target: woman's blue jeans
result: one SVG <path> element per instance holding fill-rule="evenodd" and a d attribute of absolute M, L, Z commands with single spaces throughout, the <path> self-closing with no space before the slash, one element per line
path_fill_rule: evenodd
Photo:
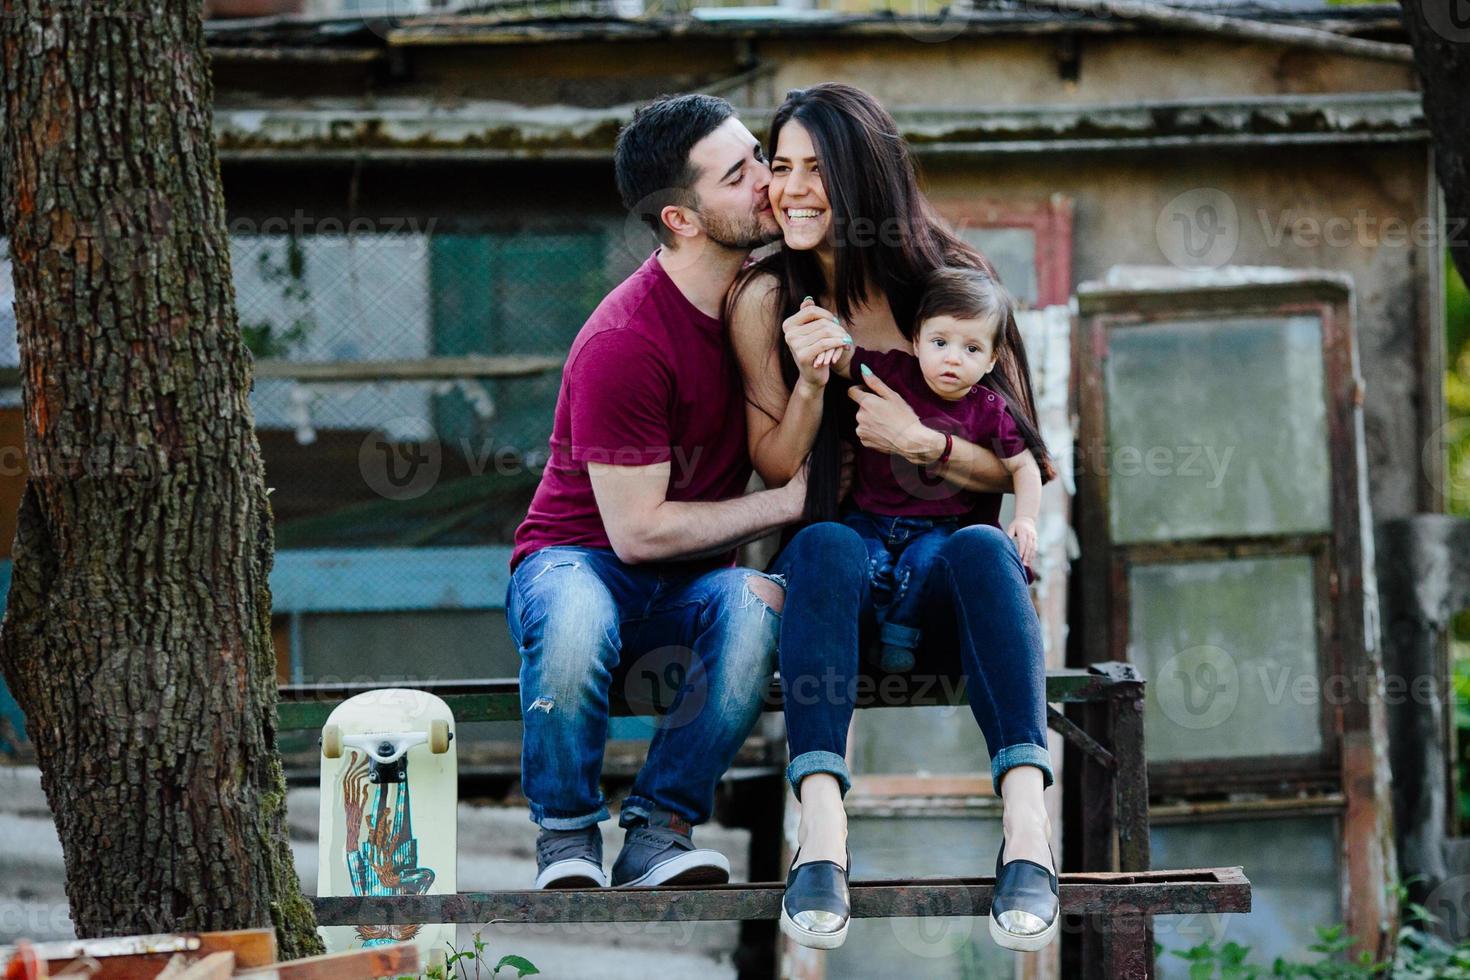
<path fill-rule="evenodd" d="M 1005 533 L 992 525 L 974 525 L 957 530 L 940 548 L 922 588 L 920 603 L 924 628 L 913 674 L 950 675 L 964 673 L 970 705 L 990 751 L 992 782 L 999 794 L 1003 775 L 1018 764 L 1041 768 L 1045 787 L 1054 782 L 1047 745 L 1044 657 L 1040 624 L 1027 587 L 1025 571 L 1015 547 Z M 787 777 L 799 797 L 801 779 L 813 773 L 829 773 L 837 779 L 844 794 L 851 787 L 845 746 L 860 676 L 860 650 L 875 627 L 874 605 L 869 582 L 867 549 L 858 532 L 840 523 L 822 521 L 799 530 L 773 562 L 770 571 L 785 578 L 786 593 L 780 633 L 779 654 L 790 755 Z"/>
<path fill-rule="evenodd" d="M 697 825 L 710 818 L 716 786 L 756 722 L 773 671 L 779 614 L 750 588 L 751 580 L 770 577 L 747 568 L 721 568 L 701 573 L 670 571 L 668 566 L 625 565 L 609 550 L 558 546 L 535 551 L 517 566 L 507 591 L 507 620 L 521 656 L 522 777 L 533 820 L 547 830 L 583 829 L 609 816 L 599 784 L 614 686 L 632 700 L 656 702 L 662 709 L 645 761 L 621 810 L 621 822 L 666 809 Z"/>

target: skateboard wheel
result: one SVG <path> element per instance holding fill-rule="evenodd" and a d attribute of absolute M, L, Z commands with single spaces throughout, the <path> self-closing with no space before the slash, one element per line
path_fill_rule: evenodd
<path fill-rule="evenodd" d="M 429 743 L 431 754 L 442 754 L 448 751 L 450 736 L 448 722 L 441 719 L 432 721 L 430 726 Z"/>
<path fill-rule="evenodd" d="M 337 725 L 326 725 L 323 730 L 321 739 L 323 756 L 329 759 L 336 759 L 341 757 L 343 750 L 343 742 L 341 728 Z"/>

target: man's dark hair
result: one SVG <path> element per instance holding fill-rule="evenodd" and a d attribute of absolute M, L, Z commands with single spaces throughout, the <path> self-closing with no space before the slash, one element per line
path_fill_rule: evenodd
<path fill-rule="evenodd" d="M 624 205 L 650 227 L 663 245 L 673 245 L 673 236 L 659 216 L 665 206 L 699 207 L 692 187 L 699 175 L 688 159 L 691 149 L 734 114 L 733 106 L 724 99 L 712 95 L 692 94 L 663 97 L 638 109 L 630 123 L 619 133 L 615 150 L 615 169 L 617 185 Z"/>

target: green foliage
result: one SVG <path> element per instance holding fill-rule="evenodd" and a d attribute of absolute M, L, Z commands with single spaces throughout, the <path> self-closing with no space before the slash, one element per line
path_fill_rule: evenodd
<path fill-rule="evenodd" d="M 1447 252 L 1445 259 L 1445 277 L 1447 336 L 1447 351 L 1449 363 L 1454 364 L 1470 345 L 1470 291 Z"/>
<path fill-rule="evenodd" d="M 256 358 L 284 357 L 305 337 L 311 326 L 309 318 L 298 318 L 287 328 L 278 332 L 273 324 L 268 321 L 260 321 L 241 325 L 242 338 L 246 346 Z"/>
<path fill-rule="evenodd" d="M 1269 968 L 1246 962 L 1251 948 L 1230 941 L 1217 946 L 1205 942 L 1184 951 L 1170 951 L 1172 955 L 1188 960 L 1190 980 L 1262 980 L 1266 978 L 1295 978 L 1299 980 L 1354 980 L 1387 975 L 1392 964 L 1374 964 L 1370 954 L 1364 952 L 1354 959 L 1347 954 L 1354 941 L 1341 924 L 1328 927 L 1317 926 L 1317 941 L 1308 948 L 1319 957 L 1316 961 L 1307 963 L 1292 962 L 1278 956 Z"/>
<path fill-rule="evenodd" d="M 299 239 L 293 235 L 286 242 L 284 257 L 279 262 L 274 259 L 269 249 L 263 248 L 257 255 L 257 269 L 264 283 L 281 286 L 281 295 L 288 303 L 303 311 L 283 327 L 267 319 L 249 321 L 241 320 L 240 327 L 244 343 L 256 358 L 284 357 L 317 326 L 309 311 L 310 291 L 305 282 L 305 254 Z"/>
<path fill-rule="evenodd" d="M 1446 489 L 1446 508 L 1452 513 L 1470 517 L 1470 290 L 1446 256 L 1446 374 L 1445 381 L 1447 453 Z"/>
<path fill-rule="evenodd" d="M 503 955 L 492 967 L 485 955 L 489 945 L 483 940 L 480 932 L 475 932 L 471 947 L 461 950 L 449 943 L 449 953 L 443 968 L 433 967 L 416 978 L 404 976 L 396 980 L 481 980 L 486 977 L 500 977 L 502 969 L 519 978 L 540 974 L 540 970 L 524 957 L 512 954 Z"/>
<path fill-rule="evenodd" d="M 1470 762 L 1466 755 L 1470 748 L 1470 643 L 1463 639 L 1470 614 L 1462 613 L 1456 620 L 1451 648 L 1451 676 L 1454 699 L 1452 708 L 1458 751 L 1458 813 L 1462 824 L 1470 813 L 1470 773 L 1466 770 Z"/>
<path fill-rule="evenodd" d="M 1290 978 L 1294 980 L 1366 980 L 1379 977 L 1389 980 L 1470 980 L 1470 942 L 1455 946 L 1424 929 L 1436 919 L 1425 907 L 1408 900 L 1407 885 L 1415 878 L 1394 885 L 1406 923 L 1400 928 L 1393 959 L 1378 964 L 1366 951 L 1353 957 L 1349 953 L 1356 941 L 1342 924 L 1316 927 L 1317 941 L 1308 948 L 1317 958 L 1310 962 L 1296 962 L 1277 957 L 1269 967 L 1247 962 L 1250 948 L 1230 941 L 1216 946 L 1206 942 L 1186 950 L 1170 953 L 1189 962 L 1189 980 L 1265 980 L 1269 978 Z M 1155 943 L 1156 953 L 1162 952 L 1162 945 Z"/>

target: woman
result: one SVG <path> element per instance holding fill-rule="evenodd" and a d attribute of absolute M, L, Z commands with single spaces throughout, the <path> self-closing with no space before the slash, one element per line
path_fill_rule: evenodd
<path fill-rule="evenodd" d="M 994 273 L 981 255 L 946 230 L 919 191 L 909 152 L 891 116 L 868 95 L 850 86 L 826 84 L 790 93 L 775 115 L 767 145 L 772 148 L 770 197 L 783 233 L 784 247 L 746 271 L 730 293 L 726 315 L 746 386 L 751 459 L 768 485 L 781 485 L 808 464 L 808 523 L 788 540 L 770 569 L 787 577 L 780 652 L 791 759 L 788 777 L 802 805 L 798 842 L 781 915 L 782 930 L 802 945 L 832 949 L 844 941 L 848 923 L 846 820 L 842 799 L 851 784 L 844 757 L 862 637 L 873 616 L 864 545 L 856 532 L 837 522 L 845 436 L 853 433 L 863 445 L 934 468 L 951 485 L 986 492 L 976 521 L 946 541 L 923 588 L 927 635 L 917 670 L 964 670 L 970 702 L 992 757 L 992 777 L 1005 809 L 990 927 L 997 944 L 1014 949 L 1039 949 L 1054 938 L 1059 922 L 1055 865 L 1042 790 L 1054 781 L 1047 747 L 1041 634 L 1017 551 L 995 524 L 1008 475 L 994 454 L 924 426 L 902 399 L 879 382 L 850 389 L 817 362 L 819 355 L 848 343 L 885 351 L 908 343 L 925 277 L 939 266 L 970 266 Z M 995 386 L 1036 446 L 1034 403 L 1023 353 L 992 371 Z"/>

